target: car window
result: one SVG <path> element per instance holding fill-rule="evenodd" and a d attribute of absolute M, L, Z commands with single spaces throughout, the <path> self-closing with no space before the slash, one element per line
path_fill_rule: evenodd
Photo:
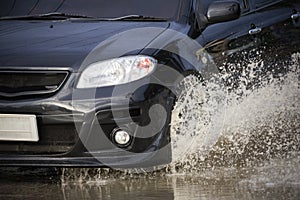
<path fill-rule="evenodd" d="M 267 5 L 267 4 L 272 3 L 275 1 L 273 0 L 254 0 L 254 3 L 256 8 Z"/>
<path fill-rule="evenodd" d="M 14 5 L 14 1 L 8 0 L 1 0 L 0 16 L 4 16 L 8 14 L 12 9 Z"/>
<path fill-rule="evenodd" d="M 179 12 L 181 3 L 183 0 L 138 0 L 25 0 L 15 0 L 14 6 L 8 5 L 11 2 L 7 0 L 0 0 L 0 13 L 4 16 L 14 16 L 36 14 L 43 14 L 47 13 L 56 12 L 71 14 L 76 15 L 83 15 L 96 17 L 103 18 L 113 18 L 120 17 L 128 15 L 139 15 L 155 17 L 160 18 L 164 18 L 168 19 L 177 17 Z M 9 8 L 10 10 L 8 14 Z"/>
<path fill-rule="evenodd" d="M 246 5 L 245 6 L 245 1 L 243 0 L 239 0 L 240 5 L 242 9 L 245 9 Z"/>
<path fill-rule="evenodd" d="M 240 5 L 242 10 L 242 12 L 248 11 L 249 9 L 249 7 L 248 0 L 239 0 Z"/>
<path fill-rule="evenodd" d="M 0 3 L 0 10 L 1 16 L 4 16 L 10 13 L 12 15 L 16 14 L 17 13 L 26 13 L 26 14 L 30 12 L 34 7 L 37 1 L 38 0 L 28 0 L 24 1 L 20 0 L 11 1 L 5 0 L 1 0 Z M 8 11 L 7 8 L 9 7 L 10 7 Z M 5 12 L 6 10 L 6 14 Z"/>

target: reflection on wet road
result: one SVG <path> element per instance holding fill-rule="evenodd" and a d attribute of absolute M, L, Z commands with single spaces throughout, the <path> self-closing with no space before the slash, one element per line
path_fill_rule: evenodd
<path fill-rule="evenodd" d="M 263 167 L 237 169 L 229 168 L 222 168 L 202 171 L 196 174 L 174 175 L 160 172 L 149 175 L 131 175 L 110 171 L 113 175 L 96 179 L 89 177 L 88 181 L 79 182 L 74 179 L 71 181 L 65 180 L 61 180 L 61 170 L 49 169 L 7 168 L 1 169 L 0 194 L 0 199 L 87 199 L 166 199 L 164 200 L 173 199 L 178 200 L 191 199 L 189 200 L 198 199 L 299 199 L 300 195 L 300 157 L 283 161 L 275 161 Z M 75 176 L 82 176 L 82 172 L 87 171 L 91 174 L 98 169 L 66 169 Z"/>

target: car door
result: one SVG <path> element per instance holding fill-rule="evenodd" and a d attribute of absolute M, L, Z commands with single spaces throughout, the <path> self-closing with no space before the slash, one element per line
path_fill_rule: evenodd
<path fill-rule="evenodd" d="M 264 47 L 263 56 L 264 59 L 271 59 L 283 60 L 287 56 L 294 52 L 300 51 L 300 24 L 299 20 L 300 16 L 299 10 L 300 6 L 300 2 L 294 0 L 284 1 L 262 0 L 252 0 L 252 5 L 253 9 L 262 20 L 257 24 L 257 37 L 260 39 L 261 43 L 260 45 Z"/>
<path fill-rule="evenodd" d="M 213 56 L 218 65 L 222 65 L 222 63 L 231 62 L 243 62 L 248 58 L 257 54 L 258 49 L 264 45 L 273 44 L 275 39 L 270 34 L 276 35 L 278 30 L 289 30 L 289 28 L 293 23 L 291 16 L 296 12 L 291 3 L 286 3 L 282 1 L 266 0 L 239 0 L 242 10 L 242 14 L 239 19 L 227 22 L 209 25 L 203 32 L 203 37 L 205 41 L 205 49 L 209 54 Z M 282 34 L 277 36 L 281 39 Z M 287 22 L 289 26 L 286 26 Z"/>
<path fill-rule="evenodd" d="M 257 45 L 258 40 L 256 35 L 256 31 L 257 25 L 261 19 L 254 14 L 251 9 L 251 2 L 248 0 L 239 0 L 241 6 L 242 12 L 241 17 L 235 20 L 226 22 L 209 25 L 202 33 L 205 43 L 204 47 L 206 52 L 213 56 L 215 61 L 219 64 L 221 64 L 217 62 L 224 62 L 229 56 L 233 55 L 240 56 L 236 54 L 246 49 L 253 48 Z"/>

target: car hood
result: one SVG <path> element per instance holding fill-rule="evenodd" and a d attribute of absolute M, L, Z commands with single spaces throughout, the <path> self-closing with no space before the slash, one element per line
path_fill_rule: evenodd
<path fill-rule="evenodd" d="M 102 60 L 120 56 L 130 52 L 138 52 L 163 32 L 169 26 L 168 22 L 116 22 L 101 21 L 95 22 L 49 21 L 0 21 L 0 68 L 12 68 L 29 67 L 36 68 L 45 67 L 49 68 L 64 67 L 69 67 L 77 71 L 81 64 L 95 47 L 101 47 L 101 51 L 99 60 Z M 152 27 L 151 31 L 148 30 Z"/>

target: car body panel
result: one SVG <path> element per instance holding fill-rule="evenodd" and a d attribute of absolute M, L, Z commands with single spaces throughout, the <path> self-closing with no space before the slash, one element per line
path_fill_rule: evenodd
<path fill-rule="evenodd" d="M 11 21 L 3 21 L 1 23 L 0 58 L 0 63 L 1 69 L 5 67 L 17 68 L 25 66 L 28 67 L 72 67 L 73 72 L 78 70 L 75 66 L 79 67 L 88 54 L 98 45 L 109 38 L 130 30 L 139 29 L 149 27 L 159 27 L 146 34 L 140 35 L 139 40 L 131 41 L 126 39 L 125 43 L 115 46 L 111 45 L 113 49 L 105 48 L 110 54 L 105 59 L 113 58 L 117 56 L 113 52 L 121 51 L 121 48 L 130 48 L 138 51 L 143 48 L 169 26 L 168 22 L 94 22 L 87 22 L 81 23 L 65 21 L 51 22 L 53 21 L 16 21 L 12 23 Z M 51 60 L 51 62 L 45 62 L 45 60 Z"/>
<path fill-rule="evenodd" d="M 206 44 L 205 49 L 220 60 L 224 60 L 228 56 L 235 54 L 231 57 L 239 57 L 238 54 L 245 50 L 253 49 L 268 46 L 268 47 L 273 46 L 280 45 L 280 40 L 293 41 L 297 42 L 299 48 L 299 35 L 298 33 L 299 29 L 293 22 L 291 18 L 293 13 L 297 12 L 299 5 L 296 1 L 273 1 L 266 4 L 261 7 L 257 7 L 252 0 L 247 0 L 248 3 L 251 9 L 246 9 L 243 13 L 240 18 L 236 20 L 209 26 L 204 30 L 203 35 Z M 228 27 L 227 31 L 223 31 L 222 27 Z M 214 38 L 219 38 L 218 40 L 214 40 Z M 254 33 L 250 34 L 251 30 Z"/>

